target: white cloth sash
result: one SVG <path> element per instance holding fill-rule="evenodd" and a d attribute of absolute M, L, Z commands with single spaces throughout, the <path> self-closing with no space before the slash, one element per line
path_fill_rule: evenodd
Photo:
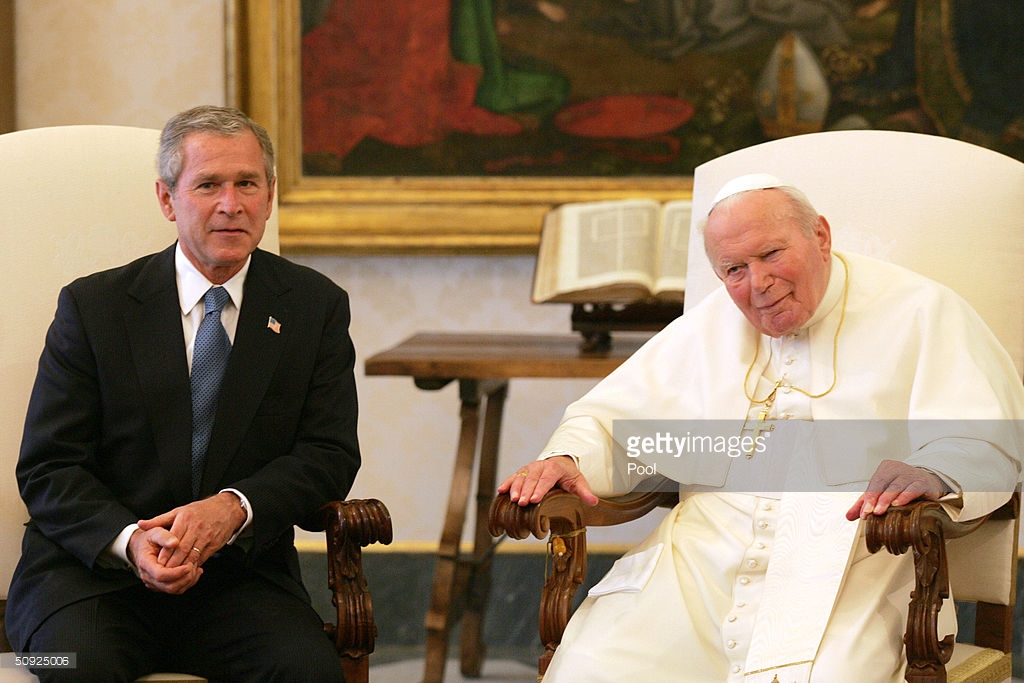
<path fill-rule="evenodd" d="M 846 520 L 845 514 L 859 496 L 855 493 L 785 493 L 781 500 L 775 542 L 746 662 L 744 683 L 805 683 L 809 681 L 812 665 L 845 575 L 860 525 Z"/>

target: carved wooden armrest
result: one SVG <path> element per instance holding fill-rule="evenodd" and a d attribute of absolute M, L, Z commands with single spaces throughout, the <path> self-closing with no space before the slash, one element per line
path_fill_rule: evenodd
<path fill-rule="evenodd" d="M 392 540 L 392 525 L 389 512 L 383 503 L 374 499 L 335 501 L 323 507 L 320 512 L 323 525 L 326 531 L 328 554 L 328 582 L 333 594 L 332 601 L 337 610 L 338 625 L 326 624 L 325 629 L 335 644 L 340 656 L 365 664 L 365 658 L 373 651 L 377 631 L 374 621 L 371 597 L 363 571 L 361 548 L 373 543 L 389 544 Z"/>
<path fill-rule="evenodd" d="M 988 516 L 964 522 L 953 522 L 939 503 L 931 501 L 918 501 L 905 506 L 890 508 L 885 515 L 869 517 L 866 521 L 865 533 L 868 550 L 873 553 L 885 548 L 890 554 L 899 555 L 911 549 L 914 558 L 916 587 L 911 595 L 906 634 L 904 638 L 908 665 L 905 677 L 907 681 L 946 681 L 945 666 L 952 654 L 954 643 L 953 634 L 938 634 L 938 615 L 942 603 L 950 594 L 945 541 L 971 533 L 988 519 L 1015 514 L 1012 500 Z"/>
<path fill-rule="evenodd" d="M 11 652 L 13 649 L 8 640 L 6 633 L 5 621 L 6 603 L 6 598 L 0 600 L 0 653 Z"/>
<path fill-rule="evenodd" d="M 596 507 L 586 506 L 576 495 L 554 488 L 540 503 L 522 506 L 512 502 L 507 494 L 497 495 L 492 504 L 489 517 L 489 530 L 493 537 L 505 534 L 514 539 L 524 539 L 531 535 L 539 539 L 548 538 L 551 567 L 542 592 L 539 620 L 540 638 L 546 650 L 540 660 L 539 670 L 542 675 L 560 642 L 571 613 L 573 600 L 578 588 L 585 580 L 587 561 L 586 526 L 610 526 L 638 519 L 656 507 L 673 505 L 679 500 L 675 492 L 640 493 L 600 500 Z"/>

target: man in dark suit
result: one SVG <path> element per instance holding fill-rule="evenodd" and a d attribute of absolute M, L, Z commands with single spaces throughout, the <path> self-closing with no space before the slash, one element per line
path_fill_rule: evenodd
<path fill-rule="evenodd" d="M 171 118 L 161 135 L 157 197 L 166 218 L 177 223 L 177 244 L 121 267 L 78 279 L 61 291 L 54 321 L 48 331 L 28 412 L 16 476 L 30 515 L 20 561 L 9 592 L 6 628 L 17 652 L 75 652 L 77 670 L 37 670 L 43 680 L 129 681 L 155 670 L 187 671 L 221 681 L 342 681 L 339 662 L 302 585 L 292 527 L 309 525 L 322 504 L 345 497 L 359 466 L 354 351 L 348 331 L 350 311 L 346 293 L 322 275 L 257 248 L 272 210 L 275 185 L 273 149 L 265 131 L 242 113 L 225 107 L 197 107 Z M 197 343 L 210 288 L 226 290 L 217 330 L 228 354 L 222 380 L 211 389 L 215 410 L 208 439 L 195 437 L 205 419 L 189 385 L 207 342 Z"/>

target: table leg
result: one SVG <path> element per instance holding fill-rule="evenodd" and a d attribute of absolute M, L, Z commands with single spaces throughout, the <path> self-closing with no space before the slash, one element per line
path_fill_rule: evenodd
<path fill-rule="evenodd" d="M 482 584 L 485 591 L 489 589 L 489 561 L 485 571 L 460 559 L 460 544 L 465 521 L 474 465 L 477 458 L 478 442 L 481 441 L 481 483 L 487 471 L 491 483 L 477 494 L 493 497 L 495 463 L 500 416 L 507 389 L 507 381 L 459 380 L 461 406 L 460 411 L 461 424 L 459 439 L 431 594 L 431 600 L 425 623 L 427 632 L 424 683 L 439 683 L 443 681 L 450 628 L 466 603 L 464 593 L 468 584 Z M 478 515 L 476 541 L 480 538 L 480 527 L 487 534 L 487 509 Z M 488 401 L 482 439 L 480 439 L 480 402 L 486 396 Z M 469 638 L 476 641 L 479 651 L 479 619 L 477 624 L 469 628 L 478 634 Z M 482 616 L 482 607 L 473 606 L 474 610 Z M 480 657 L 475 655 L 477 671 Z"/>
<path fill-rule="evenodd" d="M 488 393 L 483 430 L 481 437 L 476 500 L 475 530 L 473 556 L 468 568 L 465 611 L 462 616 L 461 645 L 461 673 L 468 677 L 480 677 L 485 652 L 483 637 L 483 621 L 491 585 L 491 560 L 494 543 L 488 528 L 488 517 L 496 486 L 496 471 L 503 409 L 508 385 L 503 385 Z"/>

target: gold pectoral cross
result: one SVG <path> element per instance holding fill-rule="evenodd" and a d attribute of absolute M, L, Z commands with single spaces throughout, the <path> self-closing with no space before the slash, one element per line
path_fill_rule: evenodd
<path fill-rule="evenodd" d="M 757 417 L 756 423 L 752 426 L 748 426 L 750 420 L 749 416 L 745 419 L 741 431 L 741 435 L 750 432 L 751 436 L 751 440 L 750 445 L 745 454 L 747 459 L 752 458 L 760 438 L 762 434 L 774 431 L 775 424 L 768 424 L 767 419 L 776 396 L 777 390 L 782 381 L 776 383 L 771 392 L 762 403 L 764 403 Z"/>

